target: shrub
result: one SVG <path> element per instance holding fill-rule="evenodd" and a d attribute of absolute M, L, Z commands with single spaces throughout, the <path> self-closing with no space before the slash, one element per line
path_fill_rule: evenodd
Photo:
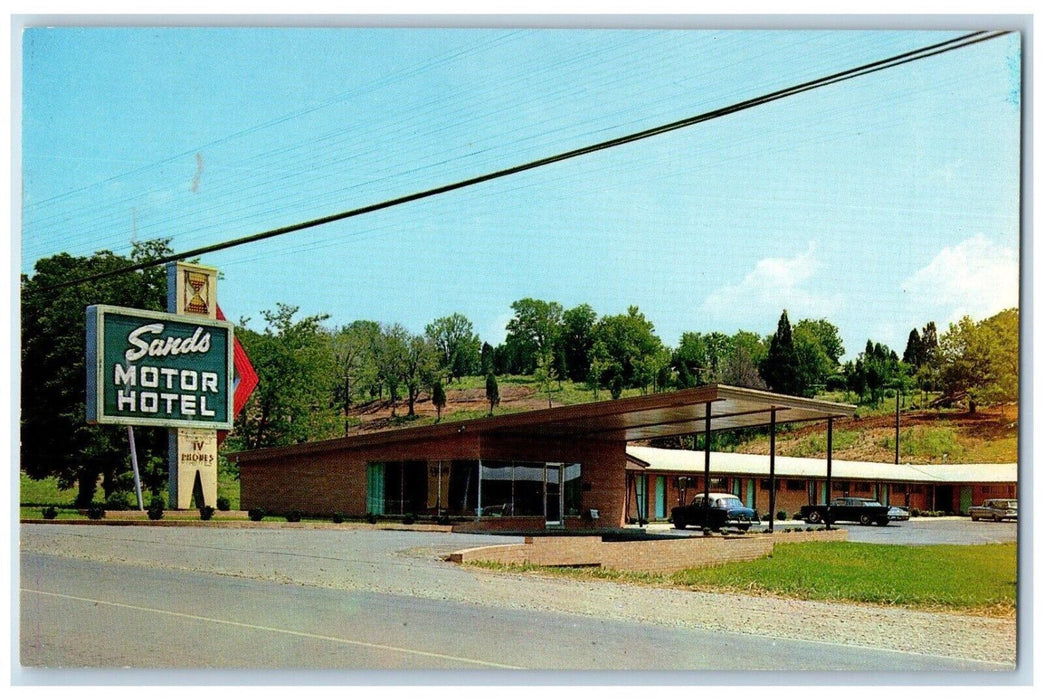
<path fill-rule="evenodd" d="M 300 522 L 302 514 L 298 509 L 293 509 L 286 514 L 286 522 Z"/>
<path fill-rule="evenodd" d="M 229 511 L 231 506 L 230 500 L 226 497 L 222 496 L 217 498 L 217 509 L 221 511 Z"/>
<path fill-rule="evenodd" d="M 258 522 L 262 520 L 265 516 L 267 514 L 264 508 L 254 508 L 248 510 L 248 516 L 251 521 Z"/>
<path fill-rule="evenodd" d="M 402 523 L 405 525 L 412 525 L 415 521 L 415 517 L 413 513 L 408 513 L 403 516 Z"/>
<path fill-rule="evenodd" d="M 335 512 L 332 516 L 332 522 L 338 524 L 345 522 L 345 514 L 341 512 Z"/>
<path fill-rule="evenodd" d="M 200 519 L 206 521 L 211 519 L 215 511 L 214 507 L 207 505 L 205 505 L 199 508 Z"/>
<path fill-rule="evenodd" d="M 97 504 L 91 504 L 86 510 L 87 517 L 92 520 L 99 520 L 104 518 L 106 514 L 105 508 Z"/>
<path fill-rule="evenodd" d="M 447 526 L 451 524 L 451 518 L 447 515 L 442 515 L 437 518 L 437 524 L 440 525 Z"/>
<path fill-rule="evenodd" d="M 788 513 L 784 510 L 779 510 L 776 515 L 777 520 L 787 520 L 788 518 Z"/>
<path fill-rule="evenodd" d="M 366 517 L 367 522 L 371 524 L 376 524 L 377 522 L 377 517 L 376 515 L 372 513 L 368 513 Z"/>
<path fill-rule="evenodd" d="M 150 520 L 159 520 L 163 517 L 164 511 L 164 504 L 162 498 L 153 498 L 147 510 L 147 515 Z"/>
<path fill-rule="evenodd" d="M 57 509 L 53 506 L 48 506 L 42 509 L 42 515 L 44 519 L 51 520 L 56 518 L 58 513 Z"/>
<path fill-rule="evenodd" d="M 107 499 L 104 508 L 110 511 L 122 511 L 128 508 L 125 494 L 121 493 L 115 493 Z"/>
<path fill-rule="evenodd" d="M 919 508 L 912 508 L 911 507 L 910 512 L 911 517 L 920 517 L 922 514 Z"/>

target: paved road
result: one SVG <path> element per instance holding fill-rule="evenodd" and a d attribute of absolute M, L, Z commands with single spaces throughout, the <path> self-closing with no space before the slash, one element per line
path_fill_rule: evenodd
<path fill-rule="evenodd" d="M 488 538 L 434 533 L 321 530 L 231 530 L 190 528 L 22 526 L 20 618 L 21 663 L 32 667 L 61 668 L 467 669 L 507 672 L 511 669 L 752 670 L 978 671 L 1011 669 L 1009 664 L 728 632 L 694 625 L 653 623 L 611 614 L 576 614 L 536 604 L 542 597 L 568 608 L 576 583 L 472 571 L 441 562 L 439 555 L 453 549 L 492 541 Z M 624 609 L 646 593 L 605 583 L 593 592 L 603 604 Z M 649 604 L 675 597 L 652 591 Z"/>

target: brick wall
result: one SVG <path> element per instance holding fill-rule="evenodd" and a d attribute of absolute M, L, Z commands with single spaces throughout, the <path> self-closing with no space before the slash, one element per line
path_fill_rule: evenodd
<path fill-rule="evenodd" d="M 524 544 L 500 545 L 467 549 L 452 554 L 450 560 L 459 563 L 486 561 L 508 564 L 526 564 L 550 566 L 600 566 L 618 570 L 657 573 L 668 573 L 684 569 L 716 565 L 729 562 L 753 560 L 770 554 L 776 542 L 847 541 L 847 529 L 825 531 L 765 534 L 730 537 L 717 536 L 622 542 L 606 542 L 596 536 L 565 536 L 527 537 Z"/>

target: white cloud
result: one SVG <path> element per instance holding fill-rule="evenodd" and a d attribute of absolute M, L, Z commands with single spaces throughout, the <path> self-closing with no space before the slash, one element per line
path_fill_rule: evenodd
<path fill-rule="evenodd" d="M 999 245 L 980 234 L 966 240 L 952 247 L 944 248 L 929 264 L 912 275 L 902 285 L 903 292 L 912 300 L 940 309 L 943 315 L 949 314 L 948 321 L 953 322 L 966 315 L 978 320 L 988 317 L 1004 309 L 1018 305 L 1019 269 L 1017 248 Z"/>
<path fill-rule="evenodd" d="M 774 321 L 782 309 L 786 308 L 791 318 L 827 316 L 841 305 L 839 296 L 820 294 L 810 288 L 820 263 L 816 256 L 814 243 L 810 243 L 806 251 L 790 258 L 766 258 L 757 262 L 752 270 L 737 283 L 721 287 L 711 292 L 702 304 L 701 311 L 715 317 L 723 315 L 734 318 L 750 314 L 751 320 L 766 314 Z"/>

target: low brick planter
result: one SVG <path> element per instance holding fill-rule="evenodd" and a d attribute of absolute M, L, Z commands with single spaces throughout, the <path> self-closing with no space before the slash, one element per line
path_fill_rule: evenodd
<path fill-rule="evenodd" d="M 554 566 L 600 566 L 617 570 L 656 573 L 671 573 L 683 569 L 717 565 L 729 562 L 754 560 L 771 554 L 776 542 L 847 541 L 848 531 L 834 530 L 765 533 L 741 535 L 694 537 L 682 537 L 666 540 L 622 541 L 608 542 L 597 536 L 559 536 L 527 537 L 524 543 L 471 548 L 452 553 L 448 560 L 458 563 L 483 561 L 507 564 Z"/>

